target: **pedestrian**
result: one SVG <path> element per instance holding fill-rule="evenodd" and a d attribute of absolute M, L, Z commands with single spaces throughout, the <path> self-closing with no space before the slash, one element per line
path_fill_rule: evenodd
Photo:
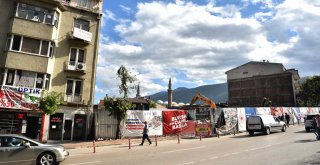
<path fill-rule="evenodd" d="M 315 124 L 315 132 L 317 140 L 320 140 L 320 115 L 318 114 L 317 114 L 314 119 L 314 124 L 315 122 L 314 126 Z"/>
<path fill-rule="evenodd" d="M 140 145 L 142 146 L 144 143 L 145 139 L 147 139 L 149 143 L 150 146 L 152 143 L 150 139 L 149 140 L 148 132 L 147 123 L 145 120 L 144 124 L 145 124 L 143 131 L 143 134 L 142 141 Z"/>
<path fill-rule="evenodd" d="M 287 113 L 285 113 L 285 118 L 287 127 L 289 127 L 290 117 L 291 116 Z"/>

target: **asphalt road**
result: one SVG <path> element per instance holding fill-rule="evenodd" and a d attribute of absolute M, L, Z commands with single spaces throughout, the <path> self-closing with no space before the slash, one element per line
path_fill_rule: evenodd
<path fill-rule="evenodd" d="M 182 139 L 179 144 L 174 140 L 159 142 L 156 148 L 154 144 L 149 146 L 146 142 L 144 146 L 139 146 L 136 141 L 129 150 L 127 145 L 101 147 L 97 148 L 96 153 L 92 154 L 92 149 L 80 149 L 70 150 L 70 156 L 62 165 L 88 165 L 92 164 L 97 165 L 104 165 L 108 164 L 121 165 L 187 165 L 198 164 L 210 165 L 214 164 L 231 165 L 290 165 L 313 164 L 320 164 L 320 141 L 315 141 L 315 134 L 305 132 L 303 125 L 299 126 L 290 126 L 285 133 L 279 132 L 268 135 L 258 134 L 252 137 L 245 133 L 220 137 L 221 138 L 205 138 L 201 141 L 198 139 Z"/>

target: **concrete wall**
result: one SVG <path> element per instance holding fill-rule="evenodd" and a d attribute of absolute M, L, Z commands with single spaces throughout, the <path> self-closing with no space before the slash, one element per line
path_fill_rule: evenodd
<path fill-rule="evenodd" d="M 284 71 L 284 68 L 282 64 L 275 63 L 261 62 L 250 62 L 248 63 L 233 69 L 226 72 L 228 80 L 233 79 L 247 78 L 249 77 L 261 75 L 267 75 L 281 73 Z"/>

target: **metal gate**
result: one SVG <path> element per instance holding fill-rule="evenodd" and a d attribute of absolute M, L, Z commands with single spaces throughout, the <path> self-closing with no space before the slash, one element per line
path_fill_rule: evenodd
<path fill-rule="evenodd" d="M 117 125 L 117 121 L 113 116 L 109 116 L 110 113 L 107 111 L 103 110 L 99 110 L 95 112 L 95 125 L 96 123 L 95 132 L 95 139 L 115 139 L 116 135 Z"/>

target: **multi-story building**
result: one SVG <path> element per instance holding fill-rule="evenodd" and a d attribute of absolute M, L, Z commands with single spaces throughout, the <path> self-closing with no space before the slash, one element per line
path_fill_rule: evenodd
<path fill-rule="evenodd" d="M 90 114 L 92 111 L 96 68 L 98 53 L 99 34 L 100 28 L 102 8 L 102 0 L 0 0 L 0 76 L 1 74 L 0 83 L 1 87 L 0 96 L 0 133 L 15 133 L 24 134 L 33 138 L 38 138 L 43 141 L 50 140 L 70 140 L 83 139 L 87 138 L 90 126 Z M 53 91 L 62 93 L 65 102 L 55 114 L 50 116 L 43 114 L 37 107 L 37 98 L 39 98 L 43 90 Z"/>
<path fill-rule="evenodd" d="M 245 64 L 230 70 L 225 73 L 227 74 L 229 106 L 255 107 L 262 106 L 262 102 L 264 97 L 269 98 L 272 103 L 272 106 L 296 106 L 296 97 L 300 90 L 300 78 L 297 70 L 293 69 L 286 69 L 282 64 L 278 63 L 271 63 L 267 61 L 261 62 L 249 62 Z"/>

